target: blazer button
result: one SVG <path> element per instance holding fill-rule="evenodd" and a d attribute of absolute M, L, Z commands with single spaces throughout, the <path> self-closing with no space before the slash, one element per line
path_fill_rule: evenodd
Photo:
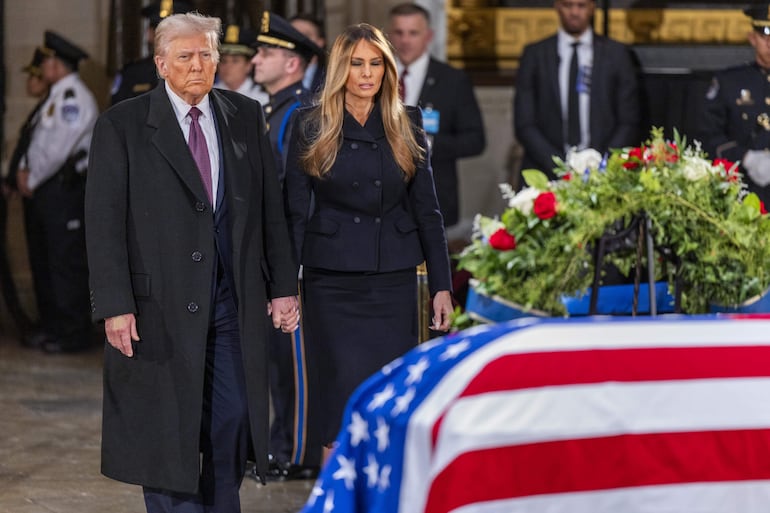
<path fill-rule="evenodd" d="M 377 217 L 374 220 L 375 224 L 379 224 L 381 222 L 381 218 Z"/>
<path fill-rule="evenodd" d="M 358 144 L 356 143 L 351 143 L 350 148 L 354 150 L 358 149 Z"/>
<path fill-rule="evenodd" d="M 192 313 L 196 313 L 198 311 L 199 307 L 196 302 L 192 302 L 188 304 L 187 307 L 188 312 Z"/>
<path fill-rule="evenodd" d="M 352 183 L 352 187 L 355 189 L 359 188 L 359 182 L 355 181 Z"/>
<path fill-rule="evenodd" d="M 374 181 L 374 185 L 379 188 L 382 184 L 381 179 L 380 181 L 379 179 Z"/>
<path fill-rule="evenodd" d="M 195 262 L 200 262 L 203 260 L 203 256 L 201 252 L 197 251 L 194 251 L 191 255 L 192 260 Z"/>
<path fill-rule="evenodd" d="M 374 150 L 376 150 L 378 147 L 377 143 L 372 143 L 371 148 Z"/>
<path fill-rule="evenodd" d="M 201 212 L 205 211 L 205 204 L 202 202 L 196 202 L 195 205 L 195 210 L 199 212 Z"/>
<path fill-rule="evenodd" d="M 353 219 L 354 223 L 359 224 L 361 220 L 360 221 L 360 217 L 356 216 Z"/>

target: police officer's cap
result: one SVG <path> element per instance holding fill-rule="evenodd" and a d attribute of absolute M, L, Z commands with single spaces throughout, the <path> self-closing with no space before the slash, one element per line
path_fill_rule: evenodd
<path fill-rule="evenodd" d="M 142 16 L 148 18 L 151 26 L 156 28 L 162 19 L 174 14 L 186 13 L 194 10 L 192 6 L 188 2 L 172 0 L 162 0 L 160 1 L 156 1 L 142 8 L 141 12 Z"/>
<path fill-rule="evenodd" d="M 247 57 L 253 56 L 255 52 L 254 48 L 251 46 L 254 42 L 256 38 L 256 32 L 248 28 L 242 28 L 236 25 L 228 25 L 225 29 L 223 36 L 220 41 L 220 54 L 231 55 L 243 55 Z"/>
<path fill-rule="evenodd" d="M 79 61 L 88 57 L 88 54 L 83 50 L 60 35 L 52 31 L 46 31 L 44 37 L 44 47 L 40 49 L 46 57 L 53 56 L 58 58 L 67 63 L 73 69 L 77 69 Z"/>
<path fill-rule="evenodd" d="M 770 35 L 770 2 L 764 2 L 752 5 L 744 9 L 744 13 L 752 19 L 752 25 L 754 30 L 764 35 Z"/>
<path fill-rule="evenodd" d="M 32 59 L 28 65 L 23 67 L 22 71 L 30 75 L 38 77 L 42 75 L 41 67 L 42 62 L 46 55 L 40 47 L 36 48 Z"/>
<path fill-rule="evenodd" d="M 311 40 L 297 30 L 285 19 L 271 12 L 265 11 L 262 18 L 261 28 L 255 46 L 273 46 L 288 49 L 295 52 L 308 61 L 315 55 L 322 56 L 323 50 Z"/>

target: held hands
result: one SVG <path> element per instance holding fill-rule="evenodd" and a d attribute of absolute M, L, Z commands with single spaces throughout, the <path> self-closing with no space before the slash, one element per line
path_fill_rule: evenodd
<path fill-rule="evenodd" d="M 268 315 L 272 315 L 273 326 L 280 329 L 285 333 L 292 333 L 298 329 L 300 317 L 299 312 L 298 301 L 296 296 L 290 296 L 272 299 L 268 304 L 267 309 Z"/>
<path fill-rule="evenodd" d="M 433 308 L 434 316 L 432 322 L 431 329 L 439 331 L 448 331 L 451 325 L 453 309 L 451 296 L 449 291 L 440 291 L 433 297 Z"/>
<path fill-rule="evenodd" d="M 105 321 L 105 331 L 109 344 L 128 357 L 133 357 L 133 352 L 132 341 L 139 341 L 140 339 L 137 332 L 135 315 L 130 313 L 108 318 Z"/>

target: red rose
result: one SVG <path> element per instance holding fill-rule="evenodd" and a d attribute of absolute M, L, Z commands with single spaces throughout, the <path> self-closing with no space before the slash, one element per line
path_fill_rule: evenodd
<path fill-rule="evenodd" d="M 556 198 L 553 192 L 543 192 L 535 200 L 533 206 L 533 210 L 539 219 L 550 219 L 556 215 Z"/>
<path fill-rule="evenodd" d="M 763 216 L 764 215 L 768 213 L 765 206 L 764 202 L 760 200 L 760 212 Z"/>
<path fill-rule="evenodd" d="M 644 157 L 644 147 L 634 147 L 629 152 L 628 160 L 624 164 L 623 162 L 623 167 L 627 169 L 634 169 L 638 168 L 643 161 Z"/>
<path fill-rule="evenodd" d="M 572 178 L 572 174 L 570 173 L 566 173 L 566 174 L 562 176 L 562 180 L 566 181 L 570 181 Z"/>
<path fill-rule="evenodd" d="M 515 249 L 516 245 L 515 237 L 509 233 L 502 227 L 490 236 L 489 240 L 489 244 L 495 249 L 503 251 L 511 250 Z"/>
<path fill-rule="evenodd" d="M 724 168 L 726 173 L 726 177 L 727 181 L 733 182 L 738 181 L 739 175 L 737 171 L 737 167 L 735 163 L 726 159 L 718 158 L 713 161 L 713 166 L 718 166 L 721 164 Z"/>
<path fill-rule="evenodd" d="M 675 143 L 668 143 L 667 151 L 666 162 L 672 163 L 676 163 L 679 157 L 678 154 L 678 149 Z"/>

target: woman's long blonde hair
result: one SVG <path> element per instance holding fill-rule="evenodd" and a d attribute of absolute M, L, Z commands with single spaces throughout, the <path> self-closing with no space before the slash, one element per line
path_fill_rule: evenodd
<path fill-rule="evenodd" d="M 335 161 L 342 142 L 342 127 L 345 110 L 344 105 L 346 84 L 350 72 L 352 52 L 359 41 L 365 40 L 381 51 L 385 67 L 385 72 L 381 88 L 375 98 L 380 104 L 386 137 L 396 162 L 404 173 L 406 181 L 414 175 L 417 163 L 425 158 L 425 150 L 418 144 L 408 115 L 398 97 L 398 81 L 396 64 L 391 45 L 380 30 L 366 23 L 361 23 L 347 28 L 335 41 L 329 56 L 325 84 L 320 95 L 319 106 L 313 110 L 303 131 L 307 134 L 308 145 L 301 158 L 301 162 L 306 173 L 320 178 L 329 172 Z"/>

